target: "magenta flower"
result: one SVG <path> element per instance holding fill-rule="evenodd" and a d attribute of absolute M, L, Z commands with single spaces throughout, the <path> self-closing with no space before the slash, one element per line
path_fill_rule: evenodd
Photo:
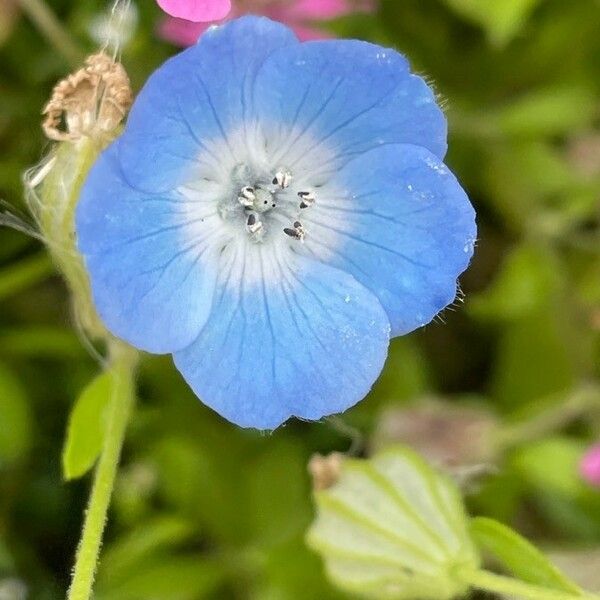
<path fill-rule="evenodd" d="M 584 455 L 579 466 L 581 477 L 589 484 L 596 487 L 600 487 L 600 442 L 590 448 Z"/>
<path fill-rule="evenodd" d="M 193 22 L 208 22 L 223 19 L 231 11 L 231 0 L 157 0 L 158 4 L 165 12 L 173 17 L 187 20 Z"/>
<path fill-rule="evenodd" d="M 314 26 L 314 22 L 332 19 L 358 11 L 366 11 L 373 8 L 376 0 L 237 0 L 226 18 L 230 19 L 249 13 L 260 14 L 287 24 L 292 28 L 301 41 L 331 37 L 326 31 Z M 206 22 L 193 22 L 189 17 L 177 18 L 183 16 L 165 8 L 165 4 L 178 5 L 185 4 L 185 1 L 167 0 L 159 0 L 159 4 L 172 16 L 165 19 L 159 26 L 159 35 L 164 39 L 176 45 L 184 47 L 194 45 L 199 37 L 211 24 Z M 206 21 L 222 19 L 227 13 L 212 19 L 194 19 L 198 21 Z M 218 0 L 213 0 L 215 5 L 226 4 Z M 210 4 L 210 0 L 203 3 L 197 0 L 197 4 Z"/>

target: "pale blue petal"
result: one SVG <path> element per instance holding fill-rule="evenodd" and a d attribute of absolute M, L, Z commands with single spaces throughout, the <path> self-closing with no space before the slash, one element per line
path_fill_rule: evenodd
<path fill-rule="evenodd" d="M 225 139 L 231 131 L 253 117 L 252 86 L 257 71 L 267 56 L 280 47 L 299 43 L 292 31 L 283 25 L 261 17 L 244 17 L 218 27 L 209 28 L 197 44 L 164 63 L 148 80 L 137 97 L 128 119 L 120 150 L 120 160 L 130 180 L 138 186 L 154 192 L 169 189 L 188 180 L 196 165 L 196 160 L 206 149 L 206 143 L 217 138 Z"/>
<path fill-rule="evenodd" d="M 303 222 L 308 233 L 303 249 L 337 267 L 345 270 L 376 294 L 389 316 L 394 336 L 407 333 L 428 322 L 456 298 L 457 278 L 466 268 L 472 256 L 476 237 L 475 214 L 467 196 L 454 176 L 438 158 L 423 148 L 406 145 L 391 145 L 375 149 L 348 163 L 328 185 L 318 191 L 317 203 L 307 214 Z"/>
<path fill-rule="evenodd" d="M 158 353 L 172 352 L 190 343 L 197 335 L 209 315 L 216 276 L 216 249 L 206 242 L 209 231 L 201 226 L 209 220 L 204 211 L 191 206 L 176 194 L 149 195 L 137 191 L 126 182 L 117 160 L 118 142 L 114 142 L 100 157 L 93 167 L 83 188 L 76 215 L 78 247 L 84 258 L 90 276 L 95 304 L 99 315 L 113 334 L 142 349 Z M 187 243 L 185 233 L 190 227 L 199 232 L 198 237 L 189 236 Z"/>
<path fill-rule="evenodd" d="M 241 426 L 262 429 L 273 429 L 292 416 L 313 420 L 346 410 L 364 397 L 381 371 L 386 357 L 389 339 L 389 321 L 376 297 L 345 273 L 307 259 L 300 262 L 295 259 L 291 265 L 282 266 L 275 283 L 245 289 L 243 280 L 238 288 L 223 286 L 210 319 L 193 345 L 174 355 L 176 365 L 200 399 L 227 419 Z"/>
<path fill-rule="evenodd" d="M 365 42 L 353 40 L 328 40 L 288 46 L 276 51 L 265 61 L 256 78 L 254 97 L 261 120 L 272 128 L 279 139 L 283 138 L 282 130 L 291 133 L 288 151 L 283 153 L 280 163 L 290 166 L 287 159 L 296 159 L 294 145 L 302 148 L 307 138 L 318 146 L 327 145 L 336 156 L 333 166 L 337 167 L 352 158 L 379 145 L 394 143 L 408 143 L 423 146 L 441 158 L 446 152 L 447 125 L 445 117 L 436 103 L 433 92 L 421 78 L 410 73 L 406 59 L 395 51 Z"/>

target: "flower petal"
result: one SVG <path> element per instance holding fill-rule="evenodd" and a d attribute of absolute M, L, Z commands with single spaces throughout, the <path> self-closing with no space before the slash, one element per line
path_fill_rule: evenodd
<path fill-rule="evenodd" d="M 119 141 L 103 152 L 91 170 L 83 188 L 76 215 L 78 247 L 84 258 L 90 275 L 94 300 L 99 314 L 111 332 L 139 348 L 158 353 L 166 353 L 182 348 L 194 340 L 207 318 L 211 307 L 215 282 L 220 229 L 213 204 L 206 202 L 193 202 L 176 193 L 151 195 L 140 192 L 129 185 L 120 169 L 117 157 Z"/>
<path fill-rule="evenodd" d="M 318 190 L 318 201 L 302 220 L 307 233 L 303 248 L 313 256 L 345 270 L 376 294 L 390 318 L 393 336 L 405 334 L 427 323 L 456 297 L 456 277 L 465 270 L 473 253 L 476 231 L 474 211 L 463 189 L 449 170 L 438 158 L 423 148 L 407 145 L 389 145 L 372 150 L 347 164 L 329 184 Z"/>
<path fill-rule="evenodd" d="M 389 321 L 376 297 L 347 274 L 309 259 L 289 255 L 285 262 L 279 262 L 258 246 L 263 255 L 258 259 L 264 284 L 258 283 L 251 268 L 232 275 L 237 258 L 230 257 L 228 265 L 221 265 L 221 278 L 241 279 L 241 287 L 232 287 L 223 283 L 211 317 L 195 342 L 189 347 L 174 355 L 176 365 L 195 392 L 205 403 L 229 420 L 243 427 L 273 429 L 292 416 L 313 419 L 345 410 L 363 398 L 382 369 L 389 341 Z"/>
<path fill-rule="evenodd" d="M 130 114 L 120 146 L 120 160 L 131 181 L 137 186 L 150 191 L 167 190 L 189 180 L 196 166 L 196 157 L 202 152 L 207 141 L 222 138 L 226 143 L 227 133 L 245 123 L 252 112 L 252 85 L 256 72 L 268 55 L 280 47 L 299 43 L 292 31 L 281 24 L 260 17 L 244 17 L 218 27 L 211 28 L 200 38 L 199 42 L 168 61 L 151 76 L 138 96 Z"/>
<path fill-rule="evenodd" d="M 207 23 L 196 23 L 185 20 L 167 16 L 161 22 L 158 27 L 158 35 L 164 40 L 181 47 L 187 47 L 196 44 L 199 38 L 211 25 Z"/>
<path fill-rule="evenodd" d="M 267 59 L 257 75 L 254 93 L 257 108 L 262 121 L 278 129 L 286 128 L 292 138 L 279 159 L 281 163 L 292 167 L 298 162 L 302 162 L 310 152 L 305 140 L 309 138 L 319 140 L 337 154 L 337 159 L 322 169 L 334 170 L 352 158 L 379 145 L 391 143 L 409 143 L 425 147 L 438 156 L 443 157 L 446 150 L 446 119 L 436 103 L 433 92 L 420 77 L 410 74 L 407 60 L 395 51 L 365 42 L 353 40 L 328 40 L 287 46 L 274 53 Z M 297 130 L 302 132 L 296 136 L 291 133 Z"/>
<path fill-rule="evenodd" d="M 190 21 L 199 22 L 205 22 L 223 19 L 231 11 L 231 0 L 157 0 L 160 7 L 169 15 Z"/>

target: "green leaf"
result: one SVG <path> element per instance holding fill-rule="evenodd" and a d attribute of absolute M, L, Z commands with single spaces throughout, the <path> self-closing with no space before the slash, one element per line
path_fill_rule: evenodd
<path fill-rule="evenodd" d="M 507 257 L 500 271 L 492 285 L 484 292 L 470 299 L 468 307 L 475 315 L 490 319 L 512 319 L 526 316 L 549 302 L 554 295 L 559 284 L 557 274 L 560 266 L 552 255 L 550 249 L 532 244 L 524 244 L 514 249 Z"/>
<path fill-rule="evenodd" d="M 578 465 L 586 449 L 585 443 L 563 438 L 556 437 L 529 444 L 518 451 L 513 458 L 513 464 L 526 479 L 541 488 L 551 493 L 560 493 L 574 498 L 585 487 L 579 476 Z"/>
<path fill-rule="evenodd" d="M 581 592 L 580 588 L 551 563 L 548 558 L 528 541 L 513 530 L 499 522 L 488 518 L 478 517 L 471 520 L 470 532 L 480 549 L 487 551 L 500 561 L 509 572 L 521 580 L 548 588 L 577 594 Z"/>
<path fill-rule="evenodd" d="M 538 89 L 520 97 L 500 110 L 496 115 L 490 115 L 491 121 L 496 121 L 501 130 L 509 136 L 522 137 L 551 136 L 555 135 L 572 134 L 574 130 L 581 130 L 592 122 L 595 117 L 597 108 L 595 92 L 586 86 L 568 85 L 561 86 Z"/>
<path fill-rule="evenodd" d="M 520 478 L 530 489 L 540 510 L 555 526 L 563 534 L 567 531 L 583 539 L 595 541 L 600 533 L 600 495 L 597 490 L 587 485 L 579 475 L 579 464 L 588 446 L 583 440 L 557 436 L 526 445 L 518 449 L 511 458 L 512 466 Z"/>
<path fill-rule="evenodd" d="M 308 545 L 323 555 L 329 577 L 341 588 L 367 597 L 378 598 L 448 600 L 466 592 L 465 584 L 455 575 L 459 570 L 478 569 L 479 557 L 470 537 L 462 500 L 454 483 L 429 465 L 415 453 L 407 448 L 396 446 L 380 452 L 368 460 L 345 459 L 338 482 L 330 488 L 316 493 L 317 517 L 307 536 Z"/>
<path fill-rule="evenodd" d="M 525 233 L 533 230 L 546 232 L 552 235 L 558 235 L 590 215 L 595 205 L 587 198 L 597 199 L 598 189 L 596 182 L 584 178 L 574 169 L 572 163 L 562 149 L 556 147 L 555 139 L 526 138 L 516 137 L 493 145 L 487 155 L 487 164 L 481 169 L 488 200 L 513 230 Z M 483 117 L 487 125 L 499 129 L 497 113 Z M 506 120 L 506 114 L 500 120 Z"/>
<path fill-rule="evenodd" d="M 82 392 L 73 407 L 69 420 L 66 438 L 62 456 L 63 472 L 65 479 L 69 480 L 83 476 L 93 465 L 101 452 L 105 425 L 105 412 L 110 404 L 112 389 L 114 389 L 113 374 L 108 371 L 96 377 Z"/>
<path fill-rule="evenodd" d="M 24 259 L 0 270 L 0 300 L 4 299 L 20 292 L 34 285 L 47 278 L 53 273 L 54 269 L 50 258 L 45 254 L 38 254 Z"/>
<path fill-rule="evenodd" d="M 424 393 L 428 390 L 431 374 L 427 359 L 419 345 L 409 338 L 401 337 L 392 340 L 390 346 L 385 368 L 370 392 L 368 407 L 364 403 L 353 410 L 354 414 L 361 411 L 372 413 L 376 406 L 380 406 L 382 402 L 388 402 L 391 397 L 401 400 L 410 399 Z"/>
<path fill-rule="evenodd" d="M 247 493 L 245 514 L 254 544 L 264 546 L 274 545 L 301 534 L 310 522 L 311 515 L 310 498 L 305 456 L 298 445 L 285 440 L 273 439 L 268 446 L 250 463 L 245 474 Z"/>
<path fill-rule="evenodd" d="M 541 0 L 494 0 L 490 1 L 480 0 L 445 0 L 449 5 L 459 14 L 484 28 L 493 44 L 503 45 L 512 39 L 522 28 L 531 13 Z"/>
<path fill-rule="evenodd" d="M 81 357 L 85 352 L 80 340 L 72 330 L 60 327 L 48 326 L 35 325 L 10 329 L 4 329 L 0 331 L 0 353 L 12 356 L 39 357 L 54 359 Z"/>
<path fill-rule="evenodd" d="M 554 309 L 548 311 L 544 309 L 521 319 L 510 322 L 503 330 L 494 367 L 494 373 L 492 383 L 494 397 L 505 407 L 516 407 L 549 395 L 570 389 L 575 383 L 580 367 L 576 360 L 575 336 L 569 320 L 563 315 L 555 314 Z"/>
<path fill-rule="evenodd" d="M 207 597 L 222 582 L 224 571 L 220 564 L 213 560 L 209 560 L 204 556 L 199 554 L 179 557 L 161 557 L 147 560 L 129 573 L 127 579 L 123 581 L 119 581 L 95 595 L 98 600 L 193 600 Z"/>
<path fill-rule="evenodd" d="M 159 516 L 146 521 L 113 544 L 106 550 L 101 563 L 98 578 L 99 589 L 116 586 L 119 582 L 127 580 L 130 573 L 143 566 L 148 559 L 189 539 L 195 533 L 195 527 L 189 522 L 173 516 Z"/>
<path fill-rule="evenodd" d="M 10 464 L 22 458 L 30 448 L 32 439 L 32 418 L 26 394 L 17 378 L 4 366 L 0 363 L 0 467 L 6 464 Z"/>
<path fill-rule="evenodd" d="M 257 579 L 256 591 L 250 596 L 255 600 L 299 600 L 348 600 L 348 596 L 330 583 L 326 578 L 321 566 L 319 557 L 307 548 L 301 535 L 258 555 L 264 563 L 261 577 Z"/>

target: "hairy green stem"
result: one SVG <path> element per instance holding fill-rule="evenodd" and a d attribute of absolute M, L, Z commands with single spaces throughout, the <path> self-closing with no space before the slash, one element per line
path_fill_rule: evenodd
<path fill-rule="evenodd" d="M 55 15 L 43 0 L 20 0 L 21 7 L 28 15 L 38 29 L 55 48 L 73 66 L 78 65 L 82 58 L 82 54 L 70 35 L 64 28 Z"/>
<path fill-rule="evenodd" d="M 483 591 L 492 592 L 503 595 L 520 598 L 524 600 L 600 600 L 600 596 L 583 592 L 579 594 L 551 589 L 528 583 L 523 581 L 500 575 L 484 570 L 461 573 L 461 579 L 468 585 Z"/>
<path fill-rule="evenodd" d="M 567 425 L 576 419 L 591 412 L 600 412 L 600 388 L 592 383 L 580 387 L 572 392 L 565 398 L 559 398 L 555 405 L 539 414 L 527 420 L 506 426 L 500 434 L 497 440 L 498 448 L 503 451 L 533 440 L 538 439 Z"/>
<path fill-rule="evenodd" d="M 110 368 L 114 374 L 114 387 L 112 391 L 111 408 L 101 454 L 96 469 L 89 502 L 75 564 L 71 586 L 68 595 L 68 600 L 89 600 L 91 596 L 107 515 L 127 425 L 134 403 L 135 394 L 134 385 L 134 375 L 137 356 L 136 351 L 122 343 L 115 340 L 110 342 Z"/>

